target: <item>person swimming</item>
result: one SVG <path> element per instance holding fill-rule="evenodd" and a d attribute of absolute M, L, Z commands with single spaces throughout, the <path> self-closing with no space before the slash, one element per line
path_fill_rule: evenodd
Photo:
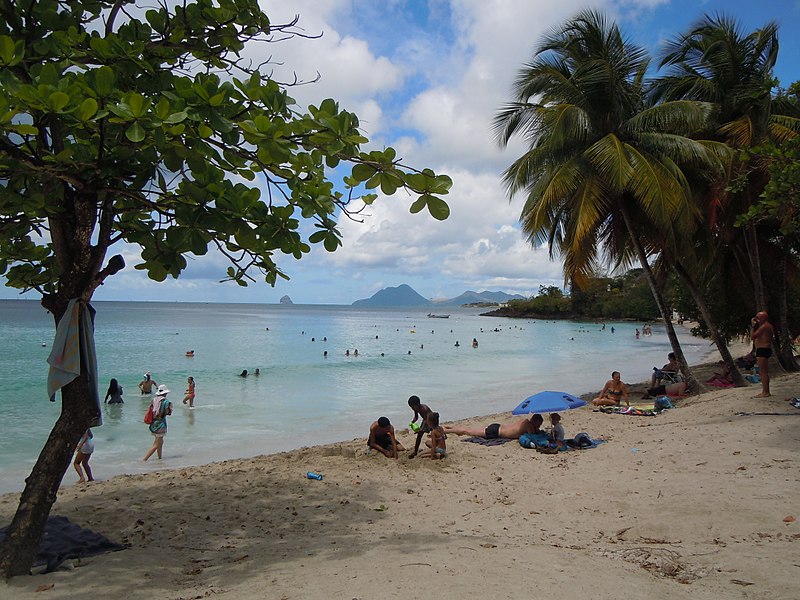
<path fill-rule="evenodd" d="M 248 376 L 248 372 L 247 369 L 243 369 L 239 376 L 245 378 Z"/>

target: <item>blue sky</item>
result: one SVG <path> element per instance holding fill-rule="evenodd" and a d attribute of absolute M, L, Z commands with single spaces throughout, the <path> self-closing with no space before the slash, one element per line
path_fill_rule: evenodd
<path fill-rule="evenodd" d="M 319 71 L 320 82 L 291 89 L 291 94 L 302 107 L 331 96 L 359 115 L 363 129 L 376 147 L 393 146 L 408 164 L 449 174 L 455 181 L 448 200 L 453 214 L 443 223 L 424 214 L 409 215 L 410 199 L 402 194 L 380 199 L 369 209 L 363 223 L 342 219 L 343 247 L 333 255 L 317 247 L 301 261 L 279 255 L 278 263 L 292 279 L 273 288 L 262 282 L 245 287 L 219 283 L 227 265 L 219 256 L 190 259 L 190 268 L 177 280 L 154 283 L 132 267 L 137 262 L 134 248 L 113 249 L 124 254 L 128 267 L 96 291 L 95 299 L 274 303 L 287 294 L 296 303 L 348 304 L 386 287 L 407 283 L 428 298 L 454 297 L 466 290 L 489 289 L 531 295 L 542 285 L 562 285 L 561 264 L 550 261 L 547 248 L 531 248 L 518 229 L 521 199 L 507 200 L 499 174 L 520 154 L 521 146 L 513 144 L 503 151 L 494 142 L 490 127 L 492 117 L 507 99 L 515 75 L 544 35 L 584 8 L 600 9 L 615 18 L 627 37 L 656 53 L 661 42 L 686 30 L 705 13 L 723 12 L 737 18 L 748 32 L 774 19 L 780 26 L 780 54 L 776 74 L 784 86 L 800 79 L 800 0 L 729 1 L 647 0 L 586 1 L 566 0 L 319 0 L 261 1 L 275 24 L 299 14 L 301 28 L 320 39 L 295 39 L 269 46 L 278 79 L 314 79 Z M 17 291 L 0 287 L 0 298 L 18 298 Z M 264 47 L 252 50 L 255 59 L 264 60 Z"/>

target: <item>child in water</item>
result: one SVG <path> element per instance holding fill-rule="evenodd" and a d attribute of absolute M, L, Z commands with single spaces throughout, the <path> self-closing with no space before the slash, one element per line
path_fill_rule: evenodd
<path fill-rule="evenodd" d="M 188 403 L 190 408 L 194 408 L 195 390 L 195 383 L 193 377 L 189 376 L 187 380 L 187 386 L 186 393 L 182 401 L 183 405 Z"/>
<path fill-rule="evenodd" d="M 425 442 L 429 447 L 429 451 L 418 454 L 418 456 L 428 457 L 434 460 L 446 458 L 447 454 L 446 443 L 446 434 L 440 423 L 439 412 L 431 412 L 427 418 L 427 424 L 430 428 L 430 440 Z"/>
<path fill-rule="evenodd" d="M 89 465 L 89 461 L 94 448 L 93 435 L 90 429 L 87 429 L 76 446 L 75 456 L 73 465 L 79 476 L 79 483 L 84 483 L 87 481 L 94 481 L 91 469 Z M 87 477 L 84 477 L 84 470 Z"/>

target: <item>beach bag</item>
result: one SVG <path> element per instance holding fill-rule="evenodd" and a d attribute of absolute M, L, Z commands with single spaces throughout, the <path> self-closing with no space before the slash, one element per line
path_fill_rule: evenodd
<path fill-rule="evenodd" d="M 544 433 L 535 434 L 531 433 L 523 433 L 519 439 L 519 443 L 522 447 L 534 449 L 538 446 L 546 446 L 548 443 L 546 434 Z"/>
<path fill-rule="evenodd" d="M 668 396 L 664 395 L 665 396 L 660 396 L 655 399 L 654 404 L 654 410 L 661 410 L 674 408 L 673 404 Z"/>
<path fill-rule="evenodd" d="M 149 405 L 143 419 L 144 423 L 148 425 L 152 423 L 153 419 L 152 407 L 150 406 Z"/>

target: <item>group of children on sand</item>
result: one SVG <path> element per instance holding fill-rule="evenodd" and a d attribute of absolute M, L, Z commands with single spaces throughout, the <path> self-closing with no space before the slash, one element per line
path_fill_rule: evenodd
<path fill-rule="evenodd" d="M 409 426 L 416 434 L 415 447 L 409 458 L 420 457 L 426 457 L 434 460 L 446 458 L 447 454 L 446 441 L 447 436 L 439 421 L 439 413 L 433 411 L 429 406 L 422 404 L 420 398 L 414 395 L 409 398 L 408 405 L 414 412 L 413 418 Z M 399 458 L 399 452 L 406 450 L 397 439 L 394 428 L 387 417 L 382 416 L 370 426 L 370 431 L 367 443 L 368 452 L 375 451 L 379 452 L 390 458 Z M 420 453 L 419 448 L 425 433 L 429 434 L 429 439 L 425 442 L 428 449 Z M 419 418 L 421 423 L 416 424 Z"/>
<path fill-rule="evenodd" d="M 541 415 L 535 414 L 528 418 L 507 425 L 493 424 L 485 428 L 466 428 L 454 426 L 442 427 L 439 414 L 423 403 L 418 396 L 412 395 L 407 402 L 414 413 L 412 420 L 409 424 L 409 428 L 416 433 L 415 446 L 408 458 L 422 457 L 434 460 L 446 458 L 447 454 L 446 440 L 448 432 L 458 435 L 468 435 L 487 439 L 504 438 L 518 439 L 524 434 L 534 434 L 545 433 L 540 430 L 543 420 Z M 387 417 L 382 416 L 370 426 L 370 431 L 367 443 L 367 452 L 377 451 L 390 458 L 399 458 L 399 452 L 406 450 L 396 437 L 394 428 Z M 559 414 L 553 412 L 550 416 L 551 425 L 548 443 L 556 452 L 566 446 L 564 429 Z M 430 435 L 426 442 L 427 450 L 418 451 L 425 433 Z"/>

